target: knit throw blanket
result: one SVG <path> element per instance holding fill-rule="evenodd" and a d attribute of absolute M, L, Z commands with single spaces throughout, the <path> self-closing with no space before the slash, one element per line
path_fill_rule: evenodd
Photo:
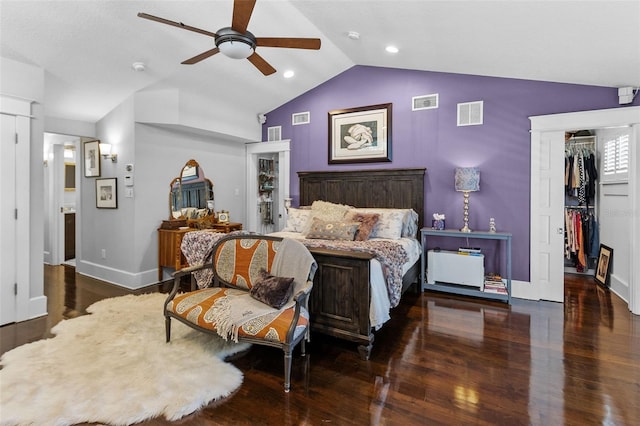
<path fill-rule="evenodd" d="M 204 320 L 215 324 L 217 333 L 225 340 L 231 340 L 238 343 L 238 330 L 252 321 L 261 320 L 266 324 L 280 311 L 255 299 L 246 291 L 234 289 L 223 289 L 225 296 L 219 298 L 205 315 Z M 281 309 L 286 309 L 289 304 Z M 264 327 L 257 327 L 258 330 Z"/>
<path fill-rule="evenodd" d="M 407 261 L 407 254 L 403 247 L 390 241 L 379 240 L 355 241 L 338 241 L 318 239 L 301 239 L 300 242 L 309 248 L 321 248 L 363 252 L 373 254 L 381 264 L 386 284 L 391 307 L 397 306 L 400 300 L 402 293 L 402 267 Z"/>
<path fill-rule="evenodd" d="M 201 230 L 186 233 L 183 238 L 181 244 L 181 250 L 189 264 L 190 265 L 198 265 L 212 262 L 212 248 L 217 241 L 228 234 L 218 232 L 209 230 Z M 198 288 L 204 288 L 210 285 L 213 279 L 213 271 L 210 269 L 203 270 L 194 272 L 194 276 L 196 280 Z"/>

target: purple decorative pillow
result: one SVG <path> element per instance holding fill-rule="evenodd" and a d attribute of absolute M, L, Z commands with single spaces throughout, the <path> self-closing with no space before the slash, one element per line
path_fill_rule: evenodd
<path fill-rule="evenodd" d="M 354 239 L 356 241 L 367 241 L 379 219 L 380 215 L 376 213 L 368 213 L 352 212 L 347 215 L 348 219 L 356 222 L 360 222 L 359 226 Z"/>
<path fill-rule="evenodd" d="M 293 287 L 294 278 L 275 277 L 262 268 L 259 273 L 259 278 L 254 284 L 250 290 L 250 295 L 255 299 L 276 309 L 282 308 L 289 301 Z"/>

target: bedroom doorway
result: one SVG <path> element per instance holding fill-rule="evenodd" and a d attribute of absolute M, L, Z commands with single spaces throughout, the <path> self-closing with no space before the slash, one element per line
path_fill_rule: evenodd
<path fill-rule="evenodd" d="M 78 236 L 77 227 L 80 217 L 80 185 L 82 138 L 78 136 L 50 133 L 44 133 L 44 186 L 45 190 L 44 239 L 44 263 L 55 265 L 64 264 L 75 267 L 76 263 L 77 242 Z"/>

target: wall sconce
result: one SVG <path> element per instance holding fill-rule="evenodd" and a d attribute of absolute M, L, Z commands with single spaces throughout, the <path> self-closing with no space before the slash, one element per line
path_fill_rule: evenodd
<path fill-rule="evenodd" d="M 106 158 L 110 158 L 113 163 L 117 162 L 117 154 L 113 153 L 111 153 L 112 147 L 112 145 L 107 143 L 100 143 L 100 152 L 103 158 L 108 159 Z"/>
<path fill-rule="evenodd" d="M 293 198 L 284 198 L 284 206 L 287 212 L 288 212 L 290 207 L 291 207 L 292 199 Z"/>
<path fill-rule="evenodd" d="M 469 217 L 469 193 L 472 192 L 479 191 L 480 172 L 478 168 L 472 167 L 467 167 L 463 168 L 455 168 L 455 190 L 464 193 L 464 225 L 460 232 L 472 232 L 468 225 Z"/>

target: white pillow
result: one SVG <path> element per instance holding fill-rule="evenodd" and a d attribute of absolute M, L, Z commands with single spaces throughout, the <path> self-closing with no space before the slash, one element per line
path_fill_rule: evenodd
<path fill-rule="evenodd" d="M 411 209 L 399 209 L 377 208 L 357 208 L 356 211 L 364 213 L 379 213 L 379 219 L 372 231 L 370 238 L 398 239 L 402 237 L 403 228 L 407 217 Z"/>
<path fill-rule="evenodd" d="M 401 235 L 403 237 L 410 237 L 417 238 L 418 230 L 418 223 L 419 217 L 417 213 L 412 209 L 408 209 L 408 213 L 405 218 Z"/>
<path fill-rule="evenodd" d="M 309 219 L 311 215 L 311 210 L 307 209 L 301 209 L 290 207 L 287 214 L 287 220 L 285 228 L 281 231 L 288 232 L 302 232 Z"/>

